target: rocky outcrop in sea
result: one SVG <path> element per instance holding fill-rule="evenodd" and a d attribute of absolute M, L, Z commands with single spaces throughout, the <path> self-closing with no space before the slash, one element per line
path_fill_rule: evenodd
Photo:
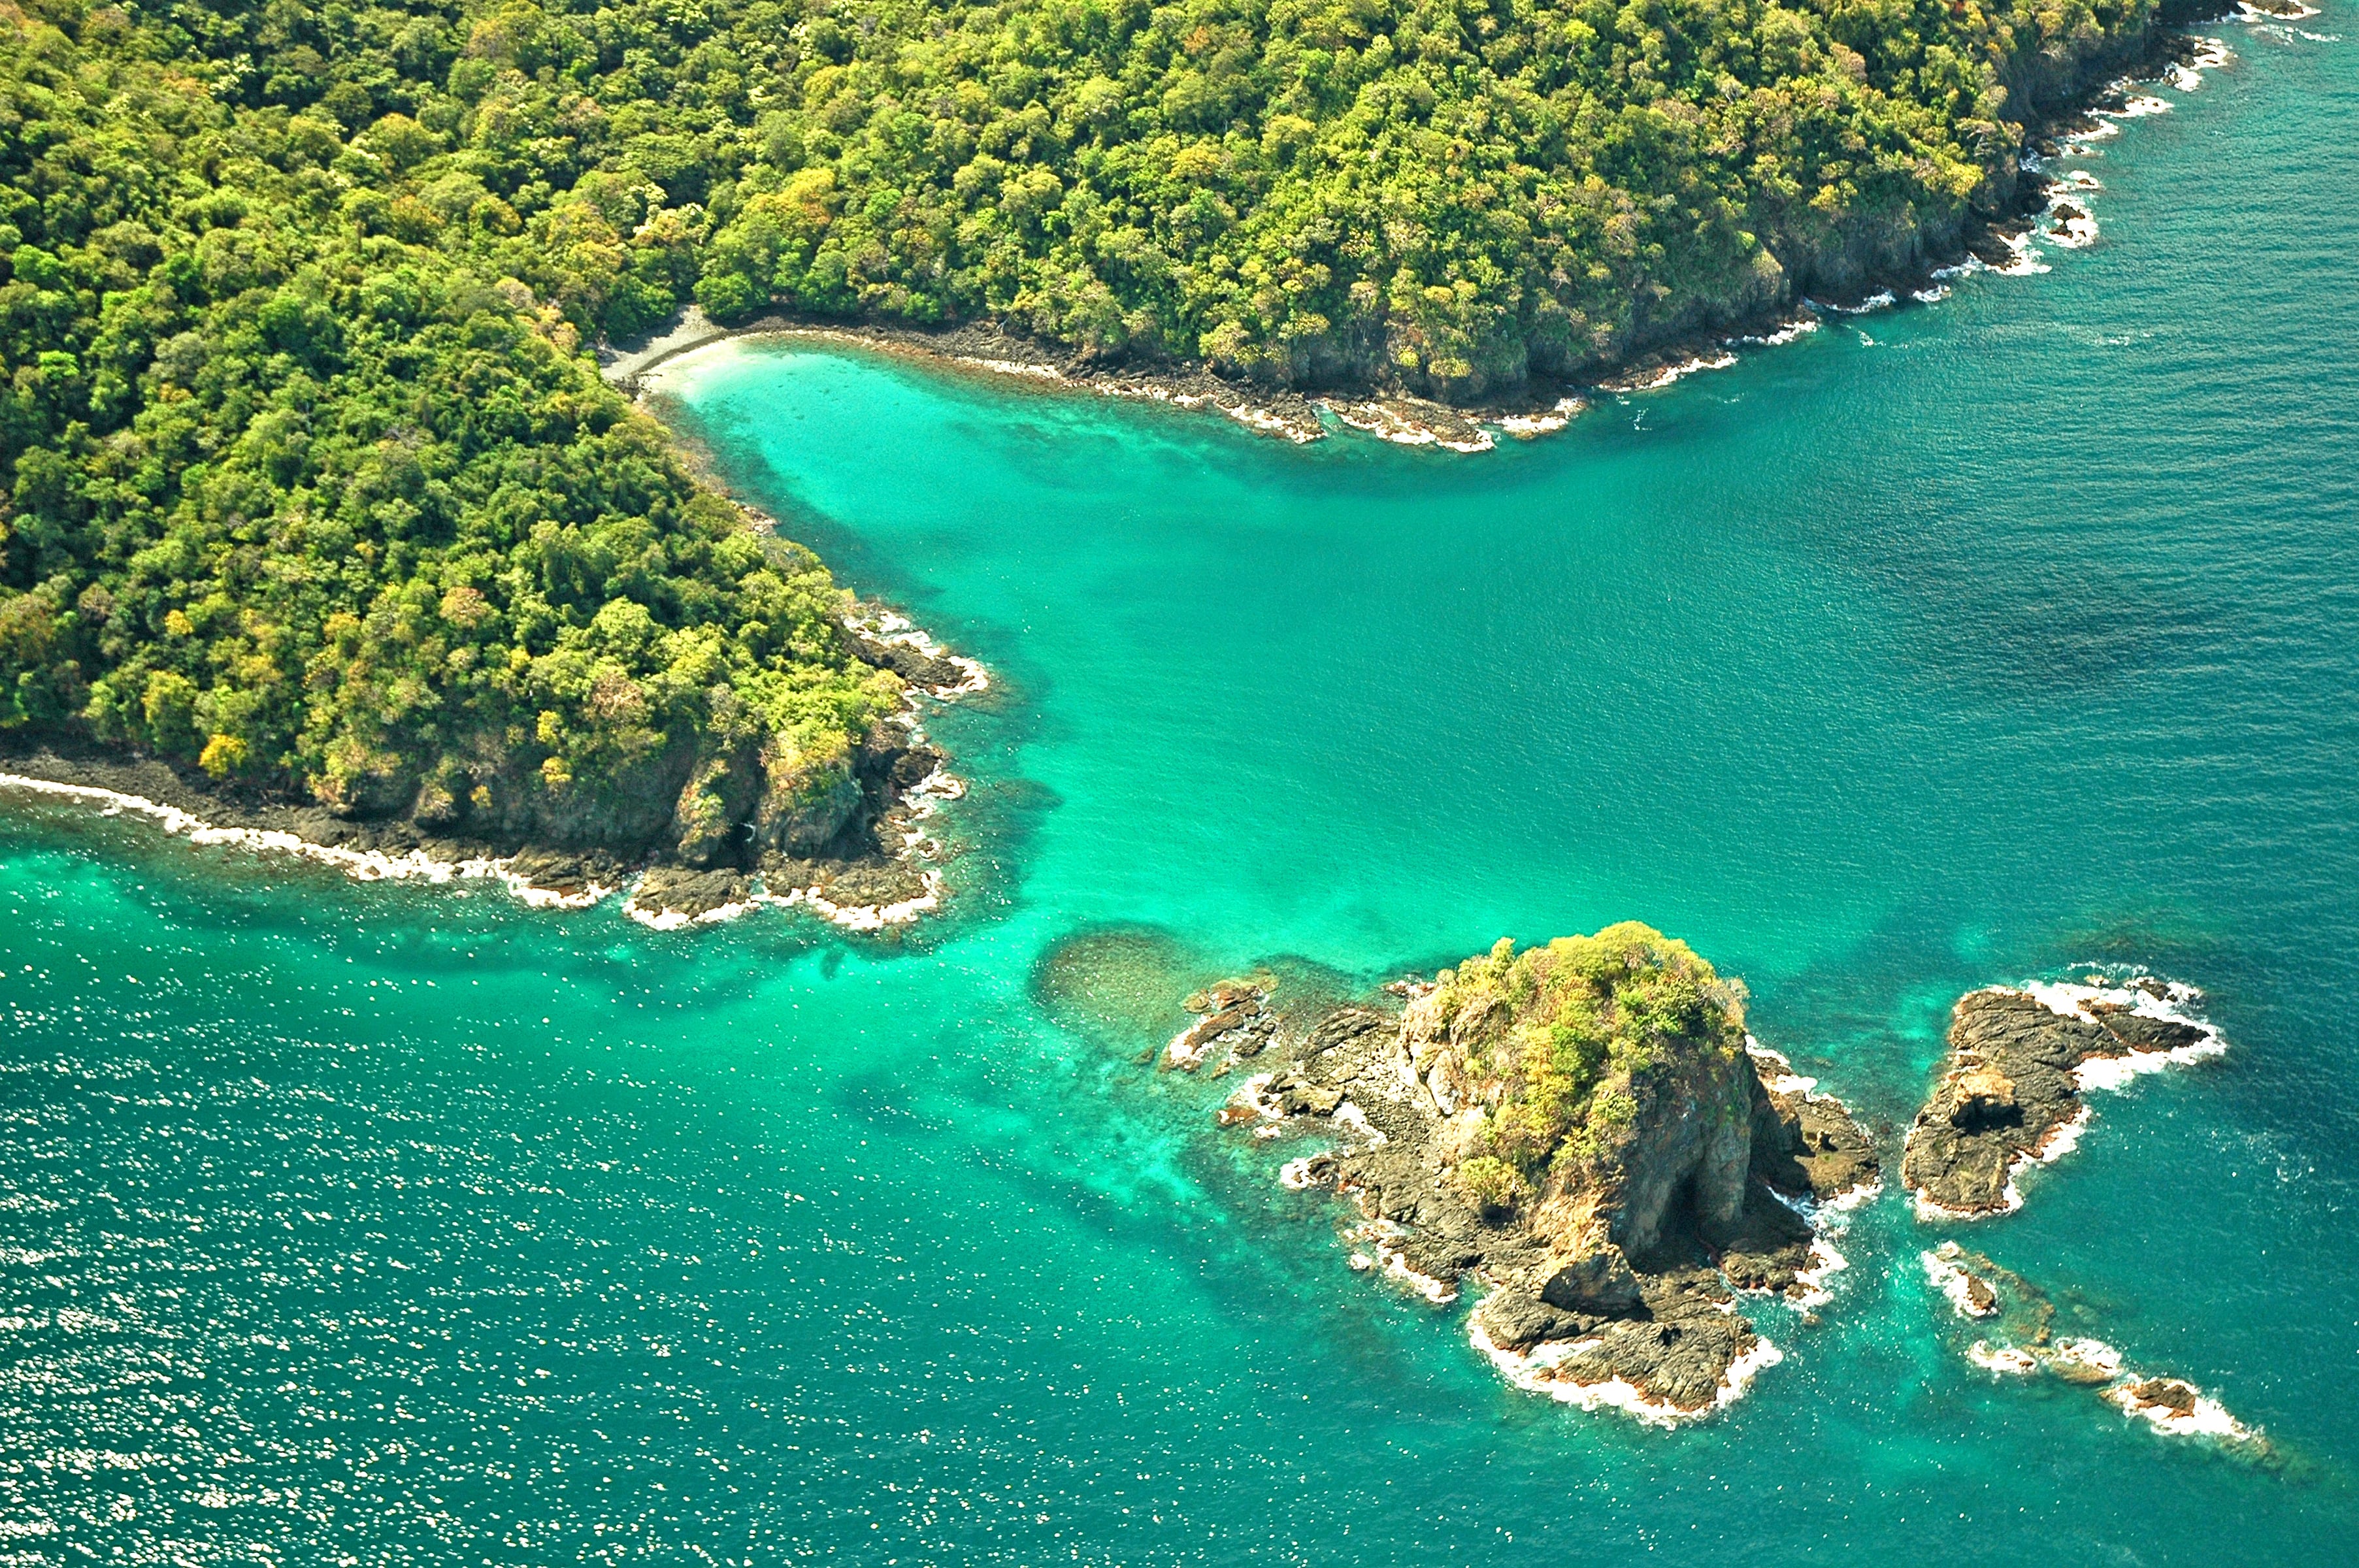
<path fill-rule="evenodd" d="M 1962 1352 L 1973 1364 L 2000 1379 L 2049 1379 L 2087 1390 L 2131 1420 L 2140 1421 L 2163 1435 L 2204 1439 L 2233 1446 L 2254 1457 L 2267 1458 L 2272 1451 L 2262 1433 L 2234 1417 L 2218 1400 L 2183 1378 L 2132 1369 L 2118 1348 L 2093 1333 L 2059 1334 L 2059 1308 L 2049 1295 L 2022 1276 L 1951 1240 L 1920 1255 L 1929 1283 L 1948 1301 L 1951 1318 L 1975 1336 Z"/>
<path fill-rule="evenodd" d="M 1190 1069 L 1226 1053 L 1214 1070 L 1257 1069 L 1220 1114 L 1223 1123 L 1270 1138 L 1290 1128 L 1324 1133 L 1321 1151 L 1287 1162 L 1280 1179 L 1293 1188 L 1331 1187 L 1356 1206 L 1354 1267 L 1384 1271 L 1439 1303 L 1472 1286 L 1484 1293 L 1469 1322 L 1472 1340 L 1519 1385 L 1584 1405 L 1614 1404 L 1652 1421 L 1697 1416 L 1734 1399 L 1778 1353 L 1736 1309 L 1741 1293 L 1781 1292 L 1804 1307 L 1824 1300 L 1822 1277 L 1842 1266 L 1822 1216 L 1875 1190 L 1878 1157 L 1848 1112 L 1744 1034 L 1742 987 L 1721 979 L 1683 945 L 1632 924 L 1514 953 L 1507 943 L 1427 980 L 1397 982 L 1389 997 L 1331 1009 L 1300 1027 L 1274 1014 L 1268 988 L 1256 980 L 1229 981 L 1190 999 L 1199 1017 L 1167 1046 L 1165 1065 Z"/>
<path fill-rule="evenodd" d="M 2190 1013 L 2201 995 L 2190 987 L 2140 974 L 2117 983 L 2060 983 L 1976 990 L 1955 1005 L 1944 1069 L 1908 1133 L 1902 1163 L 1903 1181 L 1926 1216 L 1972 1217 L 2010 1212 L 2024 1201 L 2015 1181 L 2023 1166 L 2060 1157 L 2074 1145 L 2090 1113 L 2082 1096 L 2089 1089 L 2114 1087 L 2138 1074 L 2221 1053 L 2225 1047 L 2217 1029 Z"/>

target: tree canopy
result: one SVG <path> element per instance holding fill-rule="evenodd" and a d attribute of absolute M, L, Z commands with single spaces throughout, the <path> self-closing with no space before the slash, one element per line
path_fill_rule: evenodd
<path fill-rule="evenodd" d="M 523 830 L 631 797 L 686 767 L 734 799 L 718 757 L 760 755 L 766 778 L 830 796 L 848 747 L 895 694 L 844 652 L 838 591 L 809 553 L 751 533 L 595 372 L 585 345 L 651 328 L 693 299 L 725 322 L 779 306 L 819 316 L 933 324 L 992 318 L 1093 356 L 1177 357 L 1285 381 L 1396 376 L 1449 394 L 1613 357 L 1644 328 L 1774 296 L 1788 265 L 1863 231 L 1951 219 L 2012 173 L 2007 81 L 2038 59 L 2070 62 L 2146 24 L 2155 0 L 617 0 L 536 5 L 522 0 L 177 0 L 0 4 L 0 729 L 75 729 L 236 777 L 299 784 L 331 804 Z"/>

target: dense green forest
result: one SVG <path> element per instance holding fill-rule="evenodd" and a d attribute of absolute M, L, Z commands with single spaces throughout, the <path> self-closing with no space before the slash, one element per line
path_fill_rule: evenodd
<path fill-rule="evenodd" d="M 1448 395 L 1609 359 L 1649 329 L 1735 313 L 1945 231 L 2013 181 L 2011 102 L 2147 25 L 2154 0 L 1815 0 L 1797 10 L 1756 0 L 620 0 L 606 5 L 42 0 L 0 22 L 0 730 L 69 730 L 195 762 L 220 778 L 296 784 L 329 805 L 513 836 L 684 838 L 695 859 L 739 835 L 809 849 L 845 810 L 852 749 L 896 692 L 845 649 L 839 593 L 809 553 L 749 532 L 595 373 L 585 345 L 654 326 L 691 298 L 725 321 L 771 308 L 928 325 L 989 317 L 1094 356 L 1180 357 L 1274 379 L 1390 378 Z"/>

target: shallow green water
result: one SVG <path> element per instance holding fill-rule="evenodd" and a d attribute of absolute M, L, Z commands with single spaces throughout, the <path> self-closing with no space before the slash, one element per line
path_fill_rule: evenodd
<path fill-rule="evenodd" d="M 1944 303 L 1861 317 L 1660 394 L 1602 405 L 1560 438 L 1471 460 L 1346 439 L 1295 450 L 1204 420 L 808 351 L 708 354 L 673 380 L 679 414 L 748 498 L 996 672 L 995 697 L 933 720 L 976 787 L 956 816 L 955 914 L 905 943 L 837 939 L 783 914 L 688 937 L 473 896 L 365 887 L 59 809 L 15 810 L 0 829 L 0 1562 L 1556 1562 L 1676 1552 L 1760 1563 L 1964 1549 L 2052 1563 L 2331 1562 L 2359 1520 L 2359 1290 L 2349 1266 L 2359 1132 L 2359 447 L 2357 44 L 2231 29 L 2241 59 L 2091 158 L 2105 239 L 2037 278 L 1968 277 Z M 1120 1028 L 1067 1031 L 1036 1000 L 1044 959 L 1076 934 L 1210 970 L 1286 955 L 1356 986 L 1481 947 L 1636 916 L 1679 934 L 1753 985 L 1755 1030 L 1876 1117 L 1906 1124 L 1958 990 L 2090 958 L 2143 962 L 2208 989 L 2231 1055 L 2104 1098 L 2078 1153 L 2028 1179 L 2029 1208 L 1967 1238 L 2063 1294 L 2068 1321 L 2214 1393 L 2277 1444 L 2274 1467 L 2151 1435 L 2070 1389 L 2000 1386 L 1963 1363 L 1916 1257 L 1940 1235 L 1890 1195 L 1858 1217 L 1823 1324 L 1762 1314 L 1787 1355 L 1723 1416 L 1667 1434 L 1516 1393 L 1468 1351 L 1461 1324 L 1348 1273 L 1331 1211 L 1269 1181 L 1288 1145 L 1240 1146 L 1209 1123 L 1220 1087 L 1154 1077 Z"/>

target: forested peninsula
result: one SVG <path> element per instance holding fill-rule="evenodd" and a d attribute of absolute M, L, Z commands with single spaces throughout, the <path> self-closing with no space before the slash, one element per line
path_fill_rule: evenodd
<path fill-rule="evenodd" d="M 657 328 L 691 301 L 725 324 L 770 313 L 927 329 L 985 321 L 1091 360 L 1186 363 L 1266 384 L 1389 385 L 1455 401 L 1613 362 L 1649 342 L 1921 261 L 2014 200 L 2024 123 L 2057 107 L 2150 36 L 2156 0 L 1835 0 L 1802 5 L 1593 0 L 622 0 L 602 5 L 46 0 L 0 12 L 0 734 L 166 759 L 217 787 L 502 843 L 578 845 L 713 866 L 842 849 L 901 762 L 875 738 L 907 686 L 844 622 L 849 600 L 810 553 L 761 530 L 693 475 L 661 428 L 599 379 L 591 347 Z"/>

